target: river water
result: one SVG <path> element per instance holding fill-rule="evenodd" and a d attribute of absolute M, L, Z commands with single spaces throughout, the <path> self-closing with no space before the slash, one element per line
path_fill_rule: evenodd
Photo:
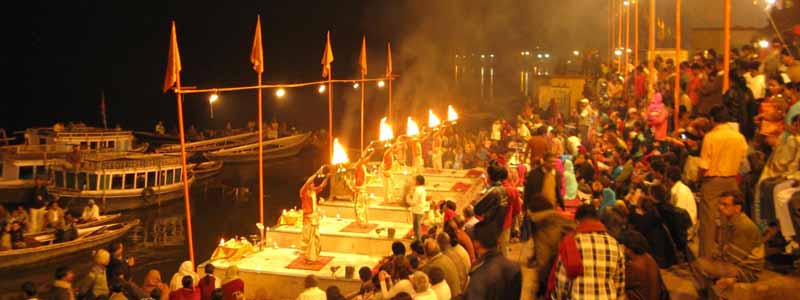
<path fill-rule="evenodd" d="M 208 259 L 221 239 L 256 234 L 258 230 L 255 225 L 258 221 L 258 164 L 225 165 L 220 175 L 193 184 L 190 197 L 191 203 L 195 259 L 198 264 Z M 162 280 L 168 283 L 182 261 L 188 260 L 188 244 L 186 238 L 184 202 L 182 198 L 155 207 L 122 213 L 125 219 L 140 218 L 140 225 L 123 237 L 126 255 L 135 257 L 134 280 L 139 285 L 149 269 L 156 269 L 161 272 Z M 265 207 L 265 224 L 275 224 L 283 208 L 299 206 L 298 192 L 305 179 L 317 169 L 323 161 L 321 152 L 312 147 L 308 147 L 296 157 L 265 163 L 264 171 Z M 54 270 L 59 266 L 71 266 L 77 273 L 77 279 L 83 278 L 91 266 L 91 250 L 56 259 L 43 266 L 11 271 L 0 270 L 0 299 L 16 299 L 25 281 L 32 281 L 40 287 L 52 283 Z"/>

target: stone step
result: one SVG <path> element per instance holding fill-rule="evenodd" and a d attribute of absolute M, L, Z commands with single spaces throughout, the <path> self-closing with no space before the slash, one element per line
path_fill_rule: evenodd
<path fill-rule="evenodd" d="M 388 205 L 383 202 L 383 197 L 374 197 L 369 206 L 368 217 L 370 221 L 377 221 L 394 222 L 406 224 L 412 224 L 412 217 L 407 207 L 400 203 Z M 319 208 L 326 216 L 333 217 L 339 216 L 348 219 L 355 219 L 355 213 L 353 201 L 331 200 L 319 204 Z"/>

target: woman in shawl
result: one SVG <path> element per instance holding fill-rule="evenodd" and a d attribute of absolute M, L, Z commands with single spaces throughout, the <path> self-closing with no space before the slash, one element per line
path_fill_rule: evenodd
<path fill-rule="evenodd" d="M 178 272 L 174 274 L 171 279 L 169 287 L 171 291 L 179 290 L 179 289 L 183 288 L 182 281 L 183 276 L 191 276 L 193 279 L 193 286 L 196 286 L 199 280 L 199 276 L 197 274 L 194 270 L 194 267 L 191 261 L 184 261 L 180 266 Z"/>
<path fill-rule="evenodd" d="M 156 300 L 167 300 L 169 296 L 169 287 L 165 284 L 162 281 L 161 275 L 159 271 L 155 269 L 151 269 L 146 275 L 142 287 L 143 292 L 147 295 L 152 295 L 152 291 L 155 289 L 161 289 L 161 298 Z"/>
<path fill-rule="evenodd" d="M 647 110 L 647 121 L 648 125 L 651 129 L 656 140 L 662 140 L 667 137 L 668 122 L 669 115 L 665 108 L 662 100 L 662 96 L 660 93 L 656 93 L 653 97 L 652 102 L 648 105 Z"/>
<path fill-rule="evenodd" d="M 232 265 L 225 271 L 225 276 L 222 287 L 223 294 L 224 296 L 224 300 L 239 300 L 244 299 L 244 284 L 243 280 L 239 276 L 239 269 L 236 265 Z"/>
<path fill-rule="evenodd" d="M 578 183 L 576 178 L 573 164 L 571 160 L 564 160 L 564 172 L 563 176 L 564 180 L 564 188 L 565 192 L 563 198 L 566 206 L 574 206 L 567 203 L 572 203 L 576 206 L 580 204 L 577 193 L 578 189 Z"/>

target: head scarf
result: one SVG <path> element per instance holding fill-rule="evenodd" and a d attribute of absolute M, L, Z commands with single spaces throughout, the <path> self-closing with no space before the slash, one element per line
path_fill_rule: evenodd
<path fill-rule="evenodd" d="M 615 192 L 610 188 L 607 187 L 602 190 L 602 201 L 598 211 L 602 213 L 605 208 L 611 206 L 615 205 L 617 200 Z"/>
<path fill-rule="evenodd" d="M 564 169 L 565 191 L 564 200 L 570 200 L 575 199 L 577 196 L 578 185 L 575 174 L 573 163 L 569 160 L 564 160 Z"/>
<path fill-rule="evenodd" d="M 239 275 L 239 270 L 238 266 L 234 265 L 230 265 L 227 269 L 225 273 L 225 277 L 223 283 L 224 284 L 235 280 L 240 278 Z"/>
<path fill-rule="evenodd" d="M 173 291 L 181 289 L 183 287 L 182 282 L 182 278 L 187 275 L 193 277 L 193 285 L 197 285 L 198 281 L 199 281 L 199 277 L 195 271 L 194 272 L 194 267 L 191 261 L 184 261 L 180 266 L 178 272 L 174 274 L 170 281 L 170 290 Z"/>

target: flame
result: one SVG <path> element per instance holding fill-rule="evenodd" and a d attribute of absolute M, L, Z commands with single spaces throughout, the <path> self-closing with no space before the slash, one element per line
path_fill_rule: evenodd
<path fill-rule="evenodd" d="M 380 132 L 379 141 L 386 141 L 390 140 L 394 137 L 393 135 L 393 131 L 391 127 L 387 122 L 387 118 L 385 117 L 381 119 L 380 124 Z"/>
<path fill-rule="evenodd" d="M 225 242 L 224 238 L 221 238 L 219 244 L 219 246 L 223 246 L 225 243 Z"/>
<path fill-rule="evenodd" d="M 411 117 L 408 117 L 407 126 L 407 130 L 406 135 L 409 136 L 415 136 L 419 134 L 419 129 L 417 124 L 413 121 Z"/>
<path fill-rule="evenodd" d="M 453 108 L 452 105 L 448 105 L 448 121 L 455 121 L 458 119 L 458 115 Z"/>
<path fill-rule="evenodd" d="M 440 119 L 434 114 L 432 110 L 429 110 L 429 116 L 428 127 L 433 128 L 439 126 L 441 123 Z"/>
<path fill-rule="evenodd" d="M 333 150 L 333 155 L 331 160 L 331 164 L 337 165 L 339 164 L 348 163 L 349 161 L 348 155 L 342 146 L 339 142 L 337 137 L 337 139 L 334 139 Z"/>

